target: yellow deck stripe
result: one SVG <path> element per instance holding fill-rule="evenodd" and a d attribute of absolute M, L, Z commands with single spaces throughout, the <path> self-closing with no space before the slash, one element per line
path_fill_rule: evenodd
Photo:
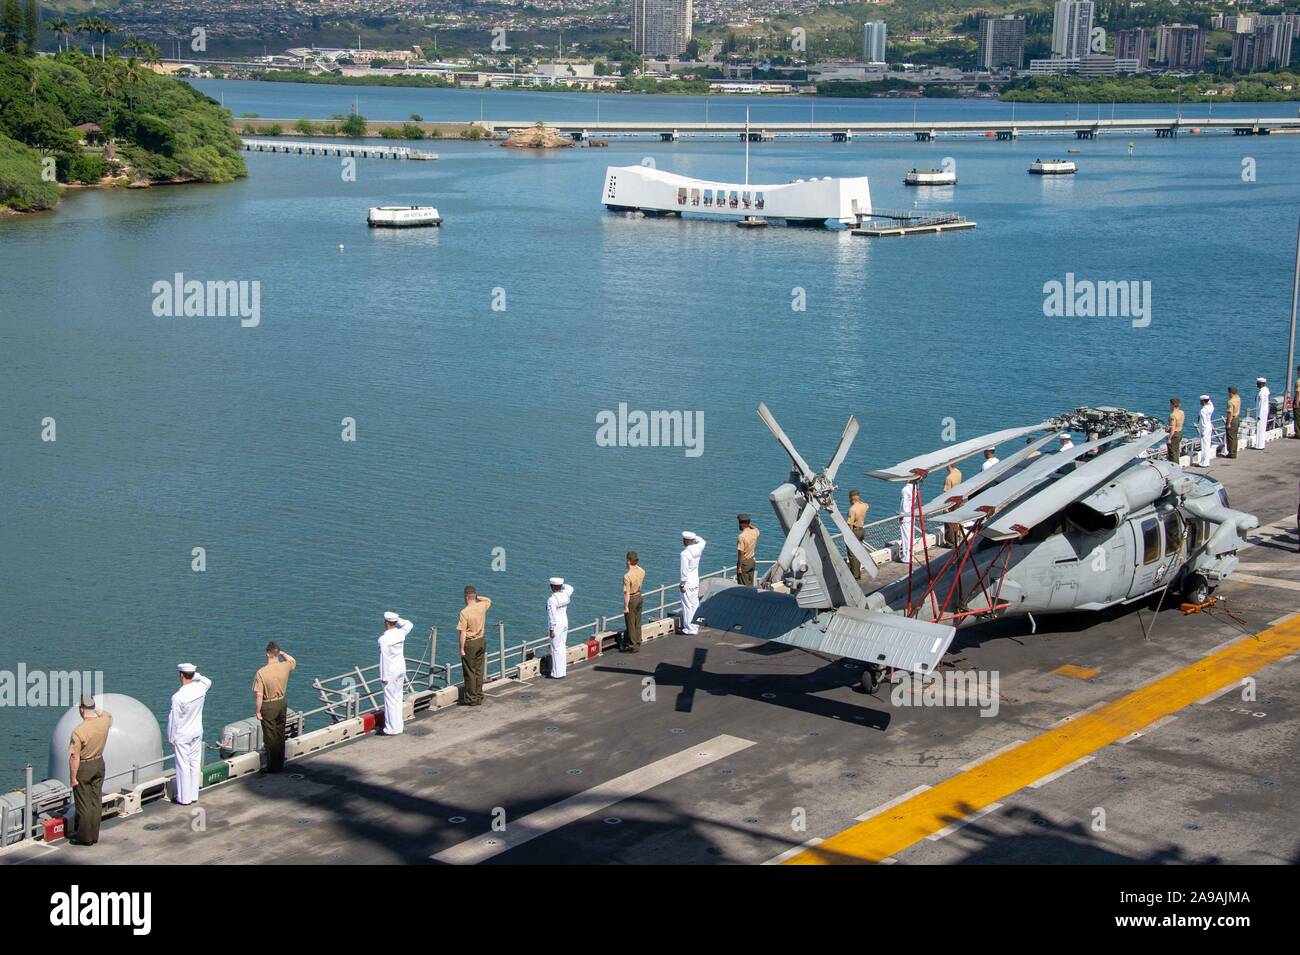
<path fill-rule="evenodd" d="M 785 861 L 787 865 L 876 863 L 896 855 L 916 843 L 1056 771 L 1291 654 L 1300 650 L 1300 616 L 1251 636 L 1244 637 L 1225 648 L 1062 725 L 947 780 L 866 821 L 850 827 Z"/>

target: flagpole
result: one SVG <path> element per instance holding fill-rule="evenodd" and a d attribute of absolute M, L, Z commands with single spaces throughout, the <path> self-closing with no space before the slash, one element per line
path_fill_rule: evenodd
<path fill-rule="evenodd" d="M 1293 283 L 1293 291 L 1288 356 L 1286 372 L 1287 391 L 1285 395 L 1289 398 L 1294 395 L 1294 385 L 1293 381 L 1295 354 L 1297 302 L 1300 297 L 1300 226 L 1298 226 L 1297 238 L 1296 261 Z M 1296 417 L 1300 409 L 1293 408 L 1293 426 L 1296 430 L 1297 435 L 1300 435 L 1300 418 Z"/>

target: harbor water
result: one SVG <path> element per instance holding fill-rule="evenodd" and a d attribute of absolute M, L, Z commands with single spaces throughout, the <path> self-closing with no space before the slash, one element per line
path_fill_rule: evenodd
<path fill-rule="evenodd" d="M 416 623 L 408 654 L 432 625 L 440 629 L 439 659 L 449 659 L 464 584 L 494 598 L 489 625 L 504 621 L 511 642 L 544 633 L 548 576 L 574 583 L 573 625 L 618 611 L 624 551 L 639 550 L 650 586 L 675 579 L 681 529 L 706 537 L 705 572 L 732 562 L 736 511 L 754 513 L 769 558 L 780 537 L 766 494 L 785 479 L 788 461 L 753 412 L 765 400 L 813 466 L 825 464 L 850 413 L 864 428 L 841 473 L 843 489 L 860 484 L 876 518 L 896 508 L 895 492 L 861 472 L 960 439 L 1087 404 L 1118 405 L 1163 416 L 1168 399 L 1249 387 L 1257 374 L 1284 379 L 1299 183 L 1300 137 L 1142 136 L 1072 139 L 779 141 L 750 148 L 751 181 L 868 175 L 877 207 L 962 212 L 978 229 L 939 237 L 864 239 L 842 230 L 744 229 L 714 221 L 636 218 L 606 212 L 599 203 L 605 166 L 648 162 L 685 175 L 735 181 L 744 171 L 737 141 L 612 141 L 610 148 L 523 153 L 484 143 L 438 142 L 439 162 L 358 161 L 352 179 L 341 159 L 249 154 L 250 177 L 228 185 L 77 192 L 53 214 L 0 222 L 0 511 L 0 671 L 102 670 L 106 690 L 137 696 L 164 718 L 178 662 L 191 661 L 212 678 L 207 730 L 252 713 L 251 678 L 272 638 L 299 658 L 289 704 L 313 705 L 309 679 L 373 661 L 382 611 L 393 608 Z M 597 108 L 593 96 L 205 82 L 197 84 L 237 113 L 322 118 L 357 105 L 371 119 L 513 117 L 570 118 Z M 157 316 L 157 286 L 182 280 L 258 282 L 258 318 Z M 0 790 L 20 785 L 23 762 L 42 770 L 56 710 L 20 707 L 1 709 Z M 1001 117 L 1011 108 L 996 102 L 817 101 L 817 119 Z M 703 427 L 685 447 L 608 446 L 598 425 L 625 411 L 678 411 Z M 1047 284 L 1137 282 L 1145 315 L 1049 316 Z M 604 117 L 701 119 L 701 97 L 600 97 Z M 443 229 L 368 230 L 369 206 L 437 205 Z M 917 190 L 901 184 L 907 169 L 938 167 L 952 159 L 959 185 Z M 1078 176 L 1030 177 L 1032 159 L 1063 154 L 1077 146 Z M 1295 115 L 1295 103 L 1215 108 L 1216 115 Z M 710 99 L 716 120 L 743 117 L 744 101 Z M 1111 107 L 1018 107 L 1046 118 Z M 1119 106 L 1117 115 L 1172 115 L 1173 106 Z M 810 103 L 764 100 L 750 106 L 807 114 Z M 57 441 L 42 441 L 43 420 L 55 419 Z"/>

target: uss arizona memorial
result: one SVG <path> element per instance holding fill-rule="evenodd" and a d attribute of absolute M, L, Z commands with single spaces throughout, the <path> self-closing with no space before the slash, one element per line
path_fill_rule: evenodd
<path fill-rule="evenodd" d="M 797 180 L 782 184 L 741 184 L 694 179 L 642 165 L 607 167 L 602 198 L 603 204 L 612 211 L 639 212 L 649 215 L 680 215 L 684 213 L 732 217 L 758 217 L 784 220 L 788 223 L 818 225 L 831 221 L 850 226 L 872 213 L 868 177 L 832 178 Z"/>

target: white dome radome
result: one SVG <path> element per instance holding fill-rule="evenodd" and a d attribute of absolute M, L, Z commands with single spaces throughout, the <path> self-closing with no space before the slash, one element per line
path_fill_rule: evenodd
<path fill-rule="evenodd" d="M 104 792 L 109 792 L 131 784 L 133 766 L 141 766 L 140 779 L 161 775 L 163 767 L 160 761 L 163 755 L 161 731 L 158 721 L 148 707 L 132 697 L 111 693 L 102 695 L 101 708 L 111 714 L 113 719 L 104 754 L 105 764 Z M 81 721 L 78 707 L 73 706 L 60 717 L 51 735 L 47 776 L 69 785 L 69 742 L 72 732 Z"/>

